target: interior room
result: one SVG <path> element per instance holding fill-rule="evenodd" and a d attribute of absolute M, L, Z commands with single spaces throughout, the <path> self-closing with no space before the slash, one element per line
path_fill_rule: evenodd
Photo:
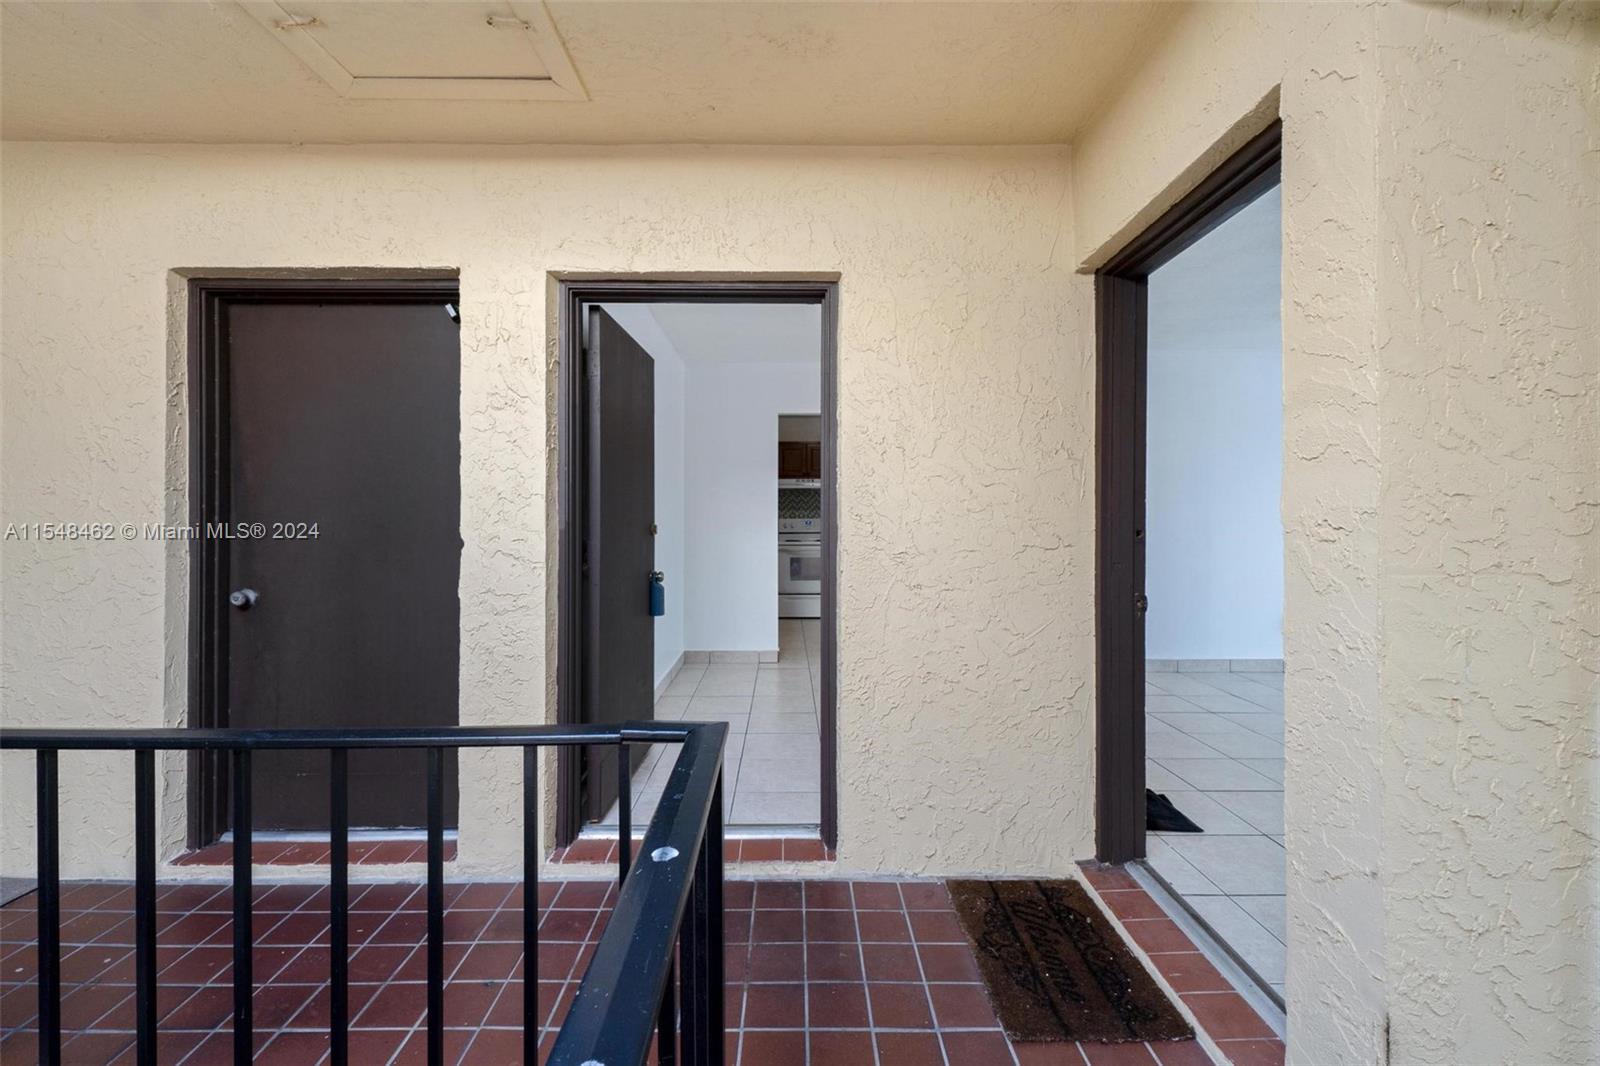
<path fill-rule="evenodd" d="M 654 360 L 655 567 L 662 587 L 660 613 L 654 620 L 654 715 L 658 720 L 727 721 L 723 802 L 729 830 L 814 832 L 821 819 L 820 735 L 822 535 L 821 307 L 814 304 L 661 303 L 603 305 Z M 633 826 L 646 824 L 663 790 L 678 749 L 668 745 L 653 748 L 632 777 Z M 600 822 L 602 829 L 618 825 L 615 805 Z"/>
<path fill-rule="evenodd" d="M 1284 565 L 1281 502 L 1283 427 L 1280 304 L 1280 190 L 1275 186 L 1149 277 L 1147 448 L 1146 785 L 1171 806 L 1152 798 L 1147 844 L 1150 867 L 1282 1006 L 1285 959 L 1283 636 Z M 1173 829 L 1172 810 L 1191 825 Z"/>

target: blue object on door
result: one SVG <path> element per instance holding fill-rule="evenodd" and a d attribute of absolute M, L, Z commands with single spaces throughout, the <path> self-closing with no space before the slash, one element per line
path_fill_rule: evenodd
<path fill-rule="evenodd" d="M 664 574 L 660 571 L 654 571 L 650 574 L 649 585 L 649 614 L 653 617 L 662 617 L 665 613 Z"/>

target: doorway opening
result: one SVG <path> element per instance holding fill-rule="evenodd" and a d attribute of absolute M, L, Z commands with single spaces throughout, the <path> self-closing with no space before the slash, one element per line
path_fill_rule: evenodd
<path fill-rule="evenodd" d="M 560 302 L 560 385 L 558 714 L 567 723 L 661 719 L 726 721 L 731 727 L 724 765 L 724 817 L 734 834 L 811 836 L 832 846 L 837 836 L 834 770 L 834 284 L 808 281 L 682 282 L 563 281 Z M 664 745 L 640 751 L 624 784 L 614 750 L 563 753 L 559 775 L 557 843 L 618 830 L 624 796 L 636 831 L 648 822 L 670 772 L 676 749 Z"/>
<path fill-rule="evenodd" d="M 1281 1017 L 1286 956 L 1284 823 L 1282 427 L 1280 128 L 1276 123 L 1248 143 L 1097 274 L 1100 445 L 1097 639 L 1099 648 L 1098 853 L 1105 862 L 1135 862 L 1232 965 L 1225 968 L 1256 1005 Z"/>

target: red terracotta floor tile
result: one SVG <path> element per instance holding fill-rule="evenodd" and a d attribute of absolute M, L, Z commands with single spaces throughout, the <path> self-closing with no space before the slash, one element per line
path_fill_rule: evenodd
<path fill-rule="evenodd" d="M 806 987 L 807 1012 L 810 1026 L 817 1028 L 866 1028 L 868 1024 L 866 986 L 859 982 L 811 982 Z"/>
<path fill-rule="evenodd" d="M 991 1063 L 1002 1064 L 1010 1060 L 1009 1044 L 1004 1034 L 998 1030 L 946 1032 L 940 1034 L 949 1066 L 978 1066 Z"/>
<path fill-rule="evenodd" d="M 809 943 L 805 945 L 806 965 L 806 977 L 813 981 L 862 981 L 864 977 L 859 946 L 855 943 Z"/>
<path fill-rule="evenodd" d="M 859 911 L 857 915 L 860 937 L 863 943 L 885 942 L 890 943 L 908 943 L 911 939 L 910 930 L 904 913 L 899 911 Z"/>
<path fill-rule="evenodd" d="M 744 1062 L 764 1066 L 809 1058 L 815 1066 L 871 1062 L 874 1042 L 882 1063 L 947 1062 L 951 1066 L 1004 1064 L 1010 1057 L 943 884 L 934 882 L 733 881 L 724 889 L 729 1045 L 744 1047 Z M 516 1061 L 521 1050 L 521 886 L 502 882 L 446 886 L 447 1047 L 468 1062 Z M 394 882 L 353 887 L 351 1004 L 353 1061 L 423 1061 L 426 1046 L 419 1029 L 425 1005 L 425 894 L 417 884 Z M 327 1046 L 327 886 L 258 884 L 255 894 L 258 1060 L 314 1063 Z M 158 945 L 165 1062 L 197 1048 L 193 1061 L 230 1058 L 231 892 L 219 885 L 172 885 L 161 890 L 162 944 Z M 125 885 L 70 885 L 79 906 L 64 911 L 64 965 L 80 976 L 63 990 L 68 1044 L 95 1062 L 132 1063 L 132 897 Z M 541 882 L 540 1015 L 547 1027 L 560 1025 L 616 895 L 615 881 Z M 1282 1047 L 1184 939 L 1177 951 L 1157 952 L 1154 962 L 1243 1062 L 1282 1063 Z M 35 911 L 26 899 L 0 911 L 0 1057 L 27 1060 L 34 1054 L 31 1031 L 16 1028 L 33 1015 L 33 935 Z M 1206 1059 L 1196 1041 L 1165 1044 L 1091 1046 L 1088 1061 L 1197 1066 Z M 1084 1066 L 1077 1044 L 1016 1046 L 1022 1066 Z M 1113 886 L 1103 890 L 1121 914 L 1148 914 L 1141 890 Z M 1135 935 L 1152 942 L 1164 935 L 1165 918 L 1133 918 Z M 540 1056 L 549 1053 L 553 1030 L 546 1028 Z"/>
<path fill-rule="evenodd" d="M 1277 1039 L 1267 1040 L 1241 1039 L 1243 1040 L 1219 1040 L 1218 1045 L 1234 1066 L 1282 1066 L 1285 1061 L 1285 1045 Z"/>
<path fill-rule="evenodd" d="M 744 1009 L 743 1024 L 746 1028 L 802 1028 L 805 1024 L 805 987 L 800 984 L 752 984 L 747 986 Z"/>
<path fill-rule="evenodd" d="M 381 987 L 354 1017 L 354 1024 L 361 1028 L 408 1028 L 417 1024 L 423 1017 L 426 1006 L 426 986 L 406 983 L 396 983 Z"/>
<path fill-rule="evenodd" d="M 892 981 L 921 981 L 922 977 L 915 949 L 909 945 L 891 944 L 863 944 L 861 950 L 866 978 L 869 982 Z"/>
<path fill-rule="evenodd" d="M 1020 1066 L 1085 1066 L 1085 1060 L 1078 1044 L 1074 1042 L 1040 1042 L 1036 1043 L 1013 1043 L 1013 1050 Z"/>
<path fill-rule="evenodd" d="M 806 1034 L 803 1030 L 775 1031 L 747 1031 L 743 1033 L 739 1063 L 743 1066 L 806 1066 Z"/>
<path fill-rule="evenodd" d="M 953 906 L 948 891 L 942 882 L 909 882 L 900 884 L 901 895 L 907 910 L 952 910 Z"/>
<path fill-rule="evenodd" d="M 1117 1043 L 1085 1043 L 1080 1044 L 1080 1049 L 1090 1066 L 1158 1066 L 1158 1061 L 1143 1042 Z"/>
<path fill-rule="evenodd" d="M 802 885 L 796 882 L 761 881 L 756 883 L 754 905 L 756 910 L 785 910 L 801 908 L 803 898 Z"/>
<path fill-rule="evenodd" d="M 1120 867 L 1110 867 L 1089 863 L 1081 865 L 1081 869 L 1085 879 L 1096 889 L 1135 889 L 1140 887 L 1132 875 Z"/>
<path fill-rule="evenodd" d="M 898 885 L 893 883 L 869 882 L 852 882 L 855 907 L 859 910 L 903 910 L 903 903 Z"/>
<path fill-rule="evenodd" d="M 1193 951 L 1193 944 L 1177 925 L 1168 918 L 1142 919 L 1123 922 L 1129 937 L 1148 953 Z"/>
<path fill-rule="evenodd" d="M 803 839 L 791 839 L 783 840 L 783 860 L 793 862 L 819 862 L 825 859 L 825 850 L 821 840 Z"/>
<path fill-rule="evenodd" d="M 852 893 L 848 883 L 835 881 L 806 881 L 803 887 L 805 909 L 850 910 L 854 907 Z"/>
<path fill-rule="evenodd" d="M 878 1033 L 876 1037 L 879 1066 L 943 1066 L 945 1060 L 942 1053 L 939 1038 L 931 1033 Z"/>
<path fill-rule="evenodd" d="M 112 1061 L 134 1043 L 134 1033 L 125 1032 L 86 1032 L 70 1038 L 63 1032 L 62 1061 L 66 1063 L 103 1063 Z"/>
<path fill-rule="evenodd" d="M 1181 997 L 1193 1012 L 1200 1025 L 1216 1040 L 1244 1039 L 1249 1040 L 1275 1040 L 1276 1036 L 1251 1006 L 1235 992 L 1186 993 Z"/>
<path fill-rule="evenodd" d="M 964 932 L 954 913 L 947 911 L 910 911 L 908 917 L 913 936 L 918 943 L 941 943 L 962 944 L 966 942 Z"/>
<path fill-rule="evenodd" d="M 742 842 L 740 861 L 745 863 L 758 862 L 779 861 L 782 857 L 782 841 L 774 839 L 747 839 Z"/>
<path fill-rule="evenodd" d="M 920 984 L 896 984 L 868 983 L 868 991 L 874 1027 L 896 1029 L 932 1029 L 933 1023 L 925 987 Z"/>
<path fill-rule="evenodd" d="M 861 1031 L 812 1031 L 809 1035 L 810 1057 L 812 1066 L 844 1066 L 874 1062 L 873 1042 L 871 1032 Z"/>
<path fill-rule="evenodd" d="M 754 982 L 770 982 L 777 981 L 797 982 L 805 980 L 805 946 L 801 944 L 775 944 L 757 943 L 750 946 L 747 980 Z"/>
<path fill-rule="evenodd" d="M 856 943 L 858 936 L 855 913 L 851 911 L 833 910 L 807 910 L 804 917 L 804 939 L 809 942 L 843 942 Z"/>
<path fill-rule="evenodd" d="M 327 1034 L 308 1031 L 282 1031 L 263 1048 L 258 1051 L 254 1062 L 260 1066 L 304 1066 L 318 1062 L 328 1050 L 329 1038 Z"/>
<path fill-rule="evenodd" d="M 508 1063 L 521 1063 L 524 1044 L 523 1033 L 518 1029 L 481 1029 L 470 1043 L 461 1061 L 461 1066 L 503 1066 Z"/>
<path fill-rule="evenodd" d="M 973 983 L 981 981 L 981 975 L 971 950 L 966 944 L 920 944 L 916 949 L 921 961 L 926 980 L 930 982 L 960 982 Z"/>
<path fill-rule="evenodd" d="M 973 984 L 929 984 L 927 989 L 933 1008 L 935 1018 L 940 1028 L 999 1028 L 999 1022 L 982 985 Z"/>
<path fill-rule="evenodd" d="M 1106 889 L 1098 892 L 1113 914 L 1125 920 L 1134 919 L 1161 918 L 1166 916 L 1159 904 L 1141 889 Z"/>
<path fill-rule="evenodd" d="M 1149 1046 L 1162 1066 L 1213 1066 L 1211 1058 L 1195 1039 L 1178 1041 L 1152 1042 Z"/>
<path fill-rule="evenodd" d="M 1158 970 L 1178 993 L 1232 991 L 1232 986 L 1200 952 L 1191 952 L 1159 953 L 1151 956 Z"/>

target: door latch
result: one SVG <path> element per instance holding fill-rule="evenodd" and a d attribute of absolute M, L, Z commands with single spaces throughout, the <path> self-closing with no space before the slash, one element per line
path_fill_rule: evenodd
<path fill-rule="evenodd" d="M 1140 614 L 1147 614 L 1149 602 L 1147 595 L 1143 593 L 1136 593 L 1134 599 L 1134 604 L 1136 612 Z"/>
<path fill-rule="evenodd" d="M 247 610 L 254 606 L 258 600 L 259 596 L 255 589 L 247 588 L 241 588 L 231 593 L 229 597 L 229 603 L 234 607 L 241 610 Z"/>

